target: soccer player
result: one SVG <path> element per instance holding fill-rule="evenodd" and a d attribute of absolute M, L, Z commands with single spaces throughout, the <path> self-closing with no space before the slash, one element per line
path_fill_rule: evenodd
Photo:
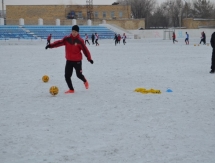
<path fill-rule="evenodd" d="M 206 36 L 204 32 L 204 31 L 201 33 L 202 37 L 201 35 L 200 45 L 201 43 L 202 41 L 205 46 L 206 42 Z"/>
<path fill-rule="evenodd" d="M 124 46 L 126 42 L 126 37 L 125 32 L 122 37 L 123 41 Z"/>
<path fill-rule="evenodd" d="M 114 37 L 115 42 L 115 46 L 116 46 L 118 42 L 118 37 L 116 33 Z"/>
<path fill-rule="evenodd" d="M 185 41 L 186 45 L 189 45 L 189 35 L 186 31 L 186 37 Z"/>
<path fill-rule="evenodd" d="M 75 25 L 72 27 L 72 31 L 70 35 L 65 37 L 61 40 L 56 41 L 48 45 L 47 45 L 45 49 L 52 48 L 56 48 L 61 46 L 65 46 L 65 50 L 66 54 L 65 56 L 66 58 L 65 75 L 65 79 L 67 84 L 69 88 L 69 90 L 65 92 L 66 94 L 71 93 L 75 93 L 74 88 L 72 84 L 71 78 L 73 73 L 73 67 L 76 71 L 76 74 L 79 79 L 83 81 L 84 84 L 86 89 L 90 88 L 89 87 L 89 83 L 88 82 L 82 73 L 82 55 L 81 51 L 83 51 L 84 54 L 89 62 L 92 64 L 94 63 L 91 57 L 91 55 L 88 49 L 84 43 L 84 40 L 80 37 L 79 32 L 79 26 Z"/>
<path fill-rule="evenodd" d="M 173 43 L 178 42 L 176 39 L 176 36 L 174 31 L 172 36 L 173 40 Z"/>
<path fill-rule="evenodd" d="M 92 41 L 92 44 L 94 44 L 95 36 L 93 33 L 91 37 Z"/>
<path fill-rule="evenodd" d="M 99 38 L 99 36 L 96 32 L 95 34 L 95 40 L 96 46 L 99 46 L 98 40 Z"/>
<path fill-rule="evenodd" d="M 47 38 L 47 45 L 49 45 L 51 40 L 52 34 L 50 34 Z"/>
<path fill-rule="evenodd" d="M 119 33 L 118 35 L 118 43 L 120 44 L 121 39 L 121 35 Z"/>
<path fill-rule="evenodd" d="M 88 40 L 88 36 L 89 35 L 85 34 L 85 44 L 86 46 L 86 42 L 90 45 L 89 41 Z"/>

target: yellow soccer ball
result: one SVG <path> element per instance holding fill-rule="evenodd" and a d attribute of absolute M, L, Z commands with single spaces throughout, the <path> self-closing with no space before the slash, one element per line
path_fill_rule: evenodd
<path fill-rule="evenodd" d="M 59 91 L 58 87 L 56 86 L 52 86 L 52 88 L 51 86 L 49 91 L 51 95 L 57 95 Z"/>
<path fill-rule="evenodd" d="M 49 76 L 45 75 L 42 77 L 42 81 L 46 83 L 47 82 L 49 81 Z"/>

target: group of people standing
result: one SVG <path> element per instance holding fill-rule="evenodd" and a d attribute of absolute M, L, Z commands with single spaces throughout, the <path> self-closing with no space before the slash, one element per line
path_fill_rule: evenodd
<path fill-rule="evenodd" d="M 125 34 L 124 32 L 122 36 L 119 34 L 117 35 L 116 33 L 114 37 L 115 43 L 115 47 L 118 43 L 119 45 L 122 38 L 124 46 L 126 42 L 126 38 L 127 38 Z"/>
<path fill-rule="evenodd" d="M 204 30 L 201 34 L 201 38 L 200 43 L 200 45 L 202 41 L 205 46 L 206 44 L 206 33 L 205 35 Z M 186 36 L 185 41 L 186 45 L 189 45 L 189 35 L 186 31 Z M 173 43 L 178 42 L 176 39 L 176 36 L 174 31 L 172 36 L 173 40 Z"/>
<path fill-rule="evenodd" d="M 98 39 L 99 39 L 99 35 L 96 33 L 94 34 L 93 32 L 91 36 L 92 44 L 96 44 L 96 46 L 99 46 Z M 89 38 L 87 34 L 85 34 L 85 46 L 87 42 L 90 46 L 89 40 L 88 42 Z"/>

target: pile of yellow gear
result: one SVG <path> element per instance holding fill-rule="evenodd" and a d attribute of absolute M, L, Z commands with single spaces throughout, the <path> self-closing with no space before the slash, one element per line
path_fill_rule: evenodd
<path fill-rule="evenodd" d="M 161 94 L 161 91 L 160 90 L 150 89 L 148 90 L 144 88 L 137 88 L 133 91 L 138 92 L 139 92 L 143 94 L 153 93 L 154 94 Z"/>

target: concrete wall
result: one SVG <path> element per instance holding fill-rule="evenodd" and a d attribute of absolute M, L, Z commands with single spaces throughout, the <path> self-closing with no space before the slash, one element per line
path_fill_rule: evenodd
<path fill-rule="evenodd" d="M 67 14 L 72 11 L 74 11 L 77 15 L 79 11 L 80 13 L 81 11 L 83 17 L 77 19 L 77 24 L 80 25 L 87 25 L 87 10 L 86 5 L 7 5 L 6 7 L 7 11 L 6 24 L 9 25 L 18 25 L 19 23 L 19 19 L 22 18 L 24 19 L 25 25 L 38 25 L 38 19 L 42 18 L 43 20 L 43 24 L 46 25 L 55 25 L 56 23 L 56 19 L 60 19 L 61 25 L 72 25 L 72 19 L 67 19 Z M 131 10 L 130 6 L 112 5 L 94 5 L 93 7 L 93 11 L 98 13 L 98 17 L 93 19 L 92 21 L 92 25 L 97 25 L 101 24 L 103 20 L 106 20 L 106 23 L 110 24 L 114 24 L 122 28 L 127 29 L 136 29 L 141 28 L 139 27 L 145 28 L 145 19 L 130 19 L 131 14 Z M 111 12 L 114 12 L 114 18 L 111 17 Z M 103 12 L 106 12 L 106 17 L 104 18 L 103 16 Z M 118 14 L 122 11 L 122 17 Z"/>
<path fill-rule="evenodd" d="M 7 12 L 6 19 L 6 23 L 9 25 L 16 25 L 19 21 L 20 18 L 22 18 L 25 20 L 25 24 L 29 24 L 36 25 L 38 24 L 38 19 L 41 18 L 43 19 L 44 23 L 44 25 L 54 25 L 57 18 L 60 19 L 65 19 L 65 6 L 61 5 L 7 5 L 6 8 Z"/>
<path fill-rule="evenodd" d="M 196 19 L 190 18 L 186 18 L 182 20 L 182 26 L 187 28 L 188 29 L 198 29 L 200 25 L 201 26 L 215 26 L 215 20 L 211 19 Z"/>
<path fill-rule="evenodd" d="M 111 14 L 111 12 L 114 12 L 114 16 L 117 20 L 118 19 L 130 18 L 131 14 L 131 8 L 130 6 L 114 5 L 93 5 L 93 11 L 98 13 L 98 17 L 95 17 L 95 15 L 94 15 L 94 19 L 112 19 Z M 69 12 L 73 11 L 77 14 L 78 12 L 82 12 L 83 18 L 83 19 L 87 19 L 87 9 L 86 5 L 67 5 L 65 9 L 66 16 Z M 103 12 L 106 12 L 106 17 L 103 17 Z M 119 13 L 122 12 L 122 17 L 119 16 Z"/>
<path fill-rule="evenodd" d="M 62 24 L 68 25 L 70 21 L 67 21 L 67 14 L 72 11 L 76 12 L 76 16 L 80 11 L 82 14 L 82 18 L 80 18 L 80 21 L 84 20 L 82 19 L 87 19 L 87 10 L 86 5 L 34 5 L 8 5 L 6 6 L 7 14 L 6 18 L 7 20 L 7 24 L 9 25 L 16 24 L 18 23 L 20 18 L 22 18 L 25 20 L 25 24 L 29 24 L 36 25 L 40 17 L 44 20 L 44 25 L 54 25 L 56 19 L 61 19 L 62 22 L 66 22 Z M 130 19 L 131 11 L 131 10 L 130 6 L 112 5 L 94 5 L 93 7 L 93 11 L 98 13 L 98 17 L 97 18 L 93 17 L 95 21 L 99 21 L 103 19 L 109 20 L 122 19 Z M 111 17 L 111 12 L 114 12 L 114 18 Z M 103 15 L 103 12 L 106 12 L 106 16 L 104 19 Z M 121 11 L 122 13 L 122 17 L 118 16 Z"/>

